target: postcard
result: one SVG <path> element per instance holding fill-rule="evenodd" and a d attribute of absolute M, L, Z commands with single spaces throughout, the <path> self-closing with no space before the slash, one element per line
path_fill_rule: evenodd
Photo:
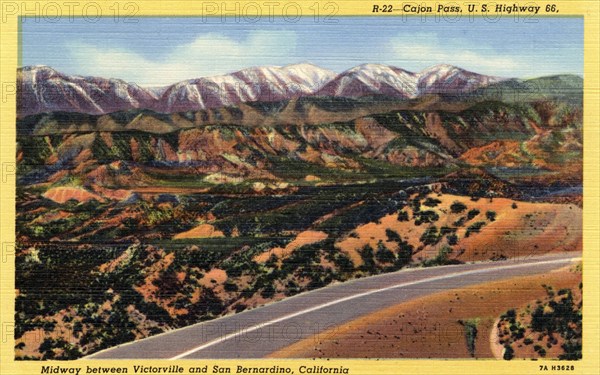
<path fill-rule="evenodd" d="M 239 374 L 564 373 L 591 374 L 598 372 L 599 161 L 598 7 L 586 1 L 527 2 L 189 1 L 2 1 L 2 109 L 1 116 L 2 164 L 2 349 L 1 374 Z"/>

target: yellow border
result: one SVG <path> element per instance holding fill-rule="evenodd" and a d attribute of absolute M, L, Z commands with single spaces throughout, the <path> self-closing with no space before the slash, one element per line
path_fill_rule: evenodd
<path fill-rule="evenodd" d="M 599 356 L 599 275 L 599 214 L 600 136 L 599 106 L 600 100 L 599 86 L 600 4 L 597 0 L 577 1 L 559 0 L 536 2 L 542 9 L 537 16 L 583 16 L 585 27 L 584 161 L 584 311 L 583 360 L 566 364 L 574 364 L 576 374 L 597 374 L 600 367 Z M 15 82 L 19 51 L 19 15 L 30 15 L 31 10 L 41 15 L 45 5 L 51 2 L 36 1 L 12 1 L 0 0 L 0 81 L 2 85 L 0 103 L 0 164 L 1 168 L 0 185 L 0 237 L 2 245 L 1 264 L 1 330 L 0 375 L 40 374 L 42 364 L 57 364 L 53 362 L 14 361 L 13 317 L 14 313 L 14 269 L 13 248 L 15 228 L 15 182 L 16 128 Z M 463 360 L 441 361 L 409 360 L 396 361 L 354 360 L 309 361 L 305 360 L 259 360 L 262 365 L 288 365 L 296 368 L 302 364 L 343 365 L 350 368 L 350 374 L 385 374 L 416 373 L 447 374 L 508 374 L 557 373 L 557 371 L 539 371 L 539 364 L 556 365 L 557 361 L 504 361 L 492 362 L 485 360 L 471 361 Z M 118 5 L 132 4 L 137 9 L 136 16 L 201 16 L 208 3 L 220 5 L 225 1 L 204 2 L 200 1 L 125 1 L 117 1 Z M 403 4 L 394 1 L 308 0 L 296 0 L 304 15 L 312 15 L 315 3 L 321 7 L 323 14 L 334 9 L 325 6 L 336 7 L 338 16 L 361 15 L 377 17 L 371 11 L 373 4 Z M 75 3 L 75 14 L 87 5 L 100 7 L 103 15 L 112 15 L 113 1 L 59 1 L 52 2 L 65 9 Z M 101 361 L 104 366 L 128 366 L 131 374 L 133 364 L 158 365 L 163 361 Z M 211 366 L 214 362 L 223 365 L 257 365 L 257 360 L 209 360 L 200 362 Z M 261 0 L 227 2 L 228 12 L 233 8 L 241 9 L 250 4 L 265 4 Z M 83 367 L 81 373 L 85 373 L 86 366 L 100 363 L 87 360 L 59 363 L 65 367 Z M 547 4 L 556 4 L 561 13 L 551 14 L 543 12 Z M 524 4 L 533 4 L 527 1 L 496 1 L 489 3 Z M 175 361 L 168 364 L 197 365 L 200 361 Z M 276 2 L 280 10 L 288 2 Z M 458 2 L 461 6 L 472 1 Z M 432 5 L 439 2 L 427 1 Z M 391 16 L 401 16 L 396 12 Z"/>

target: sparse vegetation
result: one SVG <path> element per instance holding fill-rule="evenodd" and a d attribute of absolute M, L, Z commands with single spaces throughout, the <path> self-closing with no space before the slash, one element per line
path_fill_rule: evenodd
<path fill-rule="evenodd" d="M 550 286 L 545 286 L 547 296 L 545 301 L 537 301 L 534 310 L 518 314 L 515 309 L 511 309 L 501 316 L 497 327 L 509 327 L 508 334 L 503 336 L 500 340 L 510 354 L 504 358 L 509 359 L 514 357 L 514 346 L 520 343 L 526 346 L 534 344 L 533 337 L 537 337 L 537 343 L 532 347 L 538 356 L 543 358 L 547 355 L 547 351 L 560 343 L 556 337 L 560 337 L 562 352 L 558 359 L 574 360 L 582 358 L 582 338 L 581 301 L 575 302 L 573 292 L 569 289 L 562 289 L 555 294 Z"/>
<path fill-rule="evenodd" d="M 219 316 L 340 281 L 397 270 L 419 261 L 425 267 L 457 263 L 465 250 L 456 246 L 468 220 L 478 220 L 482 209 L 488 221 L 478 221 L 466 227 L 465 238 L 479 232 L 488 223 L 506 218 L 506 206 L 491 212 L 479 197 L 520 199 L 523 216 L 531 203 L 518 191 L 520 182 L 527 181 L 531 188 L 559 185 L 563 177 L 570 183 L 580 181 L 576 167 L 581 158 L 581 111 L 576 101 L 537 103 L 469 102 L 468 110 L 453 109 L 448 111 L 407 109 L 380 113 L 382 98 L 300 98 L 293 109 L 286 102 L 246 104 L 255 112 L 245 118 L 245 107 L 170 114 L 133 110 L 100 116 L 63 112 L 47 113 L 17 120 L 16 284 L 15 315 L 16 358 L 21 358 L 65 360 L 77 358 L 105 348 Z M 532 308 L 531 323 L 544 339 L 536 342 L 539 356 L 564 348 L 564 359 L 581 358 L 580 307 L 568 290 L 546 290 L 554 302 Z M 440 135 L 425 132 L 428 115 L 435 115 L 448 137 L 456 142 L 457 149 L 448 149 Z M 508 145 L 532 140 L 529 148 L 494 148 L 495 162 L 486 161 L 482 150 L 500 139 Z M 297 120 L 317 116 L 323 109 L 341 120 L 306 127 Z M 465 321 L 465 336 L 470 354 L 474 355 L 478 324 Z M 524 326 L 514 314 L 507 328 L 514 340 L 522 340 Z M 46 335 L 36 351 L 25 339 L 38 329 Z M 319 232 L 324 240 L 307 243 L 297 240 L 300 233 Z M 520 181 L 521 167 L 501 167 L 507 157 L 528 167 Z M 173 238 L 201 227 L 207 228 L 194 238 Z M 543 158 L 552 174 L 533 166 L 535 158 Z M 473 160 L 457 159 L 456 150 L 469 150 Z M 553 197 L 558 203 L 577 202 L 577 197 Z M 539 137 L 529 124 L 533 121 L 548 135 Z M 372 237 L 366 236 L 360 226 L 375 225 Z M 300 112 L 290 122 L 281 108 Z M 505 358 L 514 356 L 513 343 L 506 343 Z M 540 228 L 544 218 L 531 216 L 526 218 Z M 359 122 L 366 112 L 370 125 L 362 129 Z M 104 122 L 124 131 L 101 130 Z M 272 115 L 281 116 L 273 125 L 264 125 Z M 470 132 L 474 123 L 487 129 L 482 132 Z M 370 130 L 384 143 L 373 145 Z M 127 127 L 134 120 L 150 128 Z M 341 248 L 340 243 L 347 239 L 356 247 Z M 245 124 L 253 118 L 262 119 L 255 127 Z M 558 319 L 558 313 L 568 315 L 568 325 Z M 477 237 L 465 242 L 466 252 Z"/>
<path fill-rule="evenodd" d="M 459 323 L 464 326 L 465 332 L 465 336 L 467 348 L 471 357 L 475 357 L 475 352 L 476 342 L 478 331 L 477 326 L 478 328 L 479 320 L 477 317 L 473 319 L 468 319 L 464 321 L 460 320 Z"/>
<path fill-rule="evenodd" d="M 461 263 L 458 261 L 449 259 L 449 256 L 452 252 L 452 248 L 447 246 L 443 246 L 439 251 L 435 258 L 429 259 L 422 262 L 422 266 L 425 267 L 439 266 L 441 265 Z"/>
<path fill-rule="evenodd" d="M 482 227 L 486 225 L 486 223 L 482 221 L 480 221 L 474 223 L 468 227 L 465 233 L 465 237 L 469 237 L 472 233 L 479 233 Z"/>

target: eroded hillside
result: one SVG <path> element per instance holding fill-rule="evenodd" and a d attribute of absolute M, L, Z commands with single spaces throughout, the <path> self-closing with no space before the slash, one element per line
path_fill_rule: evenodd
<path fill-rule="evenodd" d="M 16 358 L 73 359 L 108 347 L 225 314 L 237 312 L 335 282 L 406 268 L 581 250 L 582 110 L 578 96 L 546 90 L 542 80 L 537 84 L 513 82 L 526 100 L 484 87 L 461 98 L 431 91 L 415 99 L 399 100 L 386 97 L 308 97 L 166 114 L 139 109 L 94 115 L 71 112 L 40 113 L 18 119 Z M 503 80 L 495 89 L 512 84 Z"/>

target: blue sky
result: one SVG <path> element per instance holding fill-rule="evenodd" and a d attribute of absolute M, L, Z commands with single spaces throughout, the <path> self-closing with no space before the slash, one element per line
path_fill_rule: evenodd
<path fill-rule="evenodd" d="M 68 74 L 90 75 L 117 78 L 147 86 L 165 85 L 186 79 L 227 73 L 247 67 L 263 65 L 285 65 L 306 61 L 339 72 L 363 63 L 385 63 L 416 72 L 438 63 L 449 63 L 484 74 L 524 78 L 563 73 L 583 74 L 583 18 L 538 18 L 536 23 L 508 16 L 492 23 L 482 18 L 464 19 L 452 23 L 417 17 L 402 19 L 398 17 L 339 17 L 337 23 L 316 23 L 309 16 L 294 24 L 277 17 L 272 23 L 266 18 L 258 23 L 205 23 L 199 18 L 139 18 L 137 23 L 116 22 L 107 16 L 92 24 L 81 18 L 70 19 L 64 18 L 59 23 L 39 22 L 25 18 L 22 28 L 22 65 L 48 65 Z"/>

